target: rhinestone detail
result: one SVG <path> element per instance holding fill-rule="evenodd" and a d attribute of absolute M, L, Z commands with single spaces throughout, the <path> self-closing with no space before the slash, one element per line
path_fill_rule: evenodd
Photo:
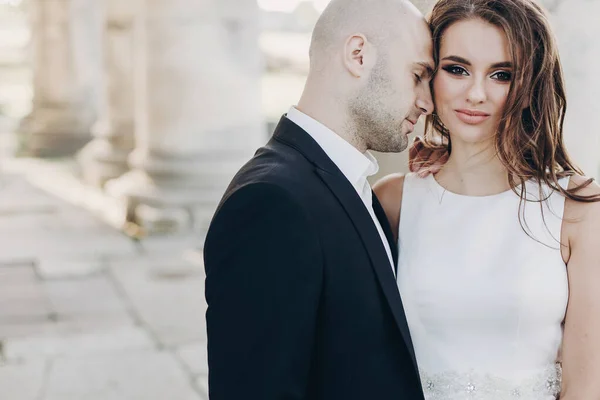
<path fill-rule="evenodd" d="M 430 375 L 426 373 L 420 373 L 426 400 L 505 400 L 509 399 L 532 400 L 544 400 L 555 399 L 561 390 L 562 372 L 560 365 L 556 364 L 517 384 L 503 378 L 491 375 L 478 374 L 474 372 L 468 373 L 461 373 L 449 372 Z"/>

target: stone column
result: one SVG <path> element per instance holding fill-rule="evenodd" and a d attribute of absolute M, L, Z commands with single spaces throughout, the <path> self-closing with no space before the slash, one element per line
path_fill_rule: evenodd
<path fill-rule="evenodd" d="M 113 196 L 124 197 L 129 200 L 129 218 L 151 232 L 164 232 L 193 228 L 202 231 L 210 220 L 218 201 L 234 173 L 267 138 L 261 116 L 260 94 L 261 60 L 258 46 L 259 20 L 258 8 L 255 1 L 237 0 L 143 0 L 140 22 L 136 31 L 139 36 L 136 75 L 136 147 L 130 158 L 131 171 L 106 185 L 107 192 Z"/>
<path fill-rule="evenodd" d="M 134 64 L 133 54 L 135 46 L 133 29 L 138 2 L 133 0 L 105 0 L 105 20 L 103 40 L 104 56 L 104 73 L 103 88 L 101 95 L 99 117 L 92 129 L 94 139 L 79 153 L 78 158 L 84 180 L 96 186 L 103 186 L 106 181 L 120 176 L 128 170 L 127 157 L 133 149 L 134 143 Z"/>
<path fill-rule="evenodd" d="M 25 153 L 37 156 L 54 156 L 72 154 L 90 140 L 90 129 L 96 118 L 101 50 L 100 45 L 101 25 L 100 0 L 31 0 L 28 5 L 31 14 L 32 42 L 33 86 L 34 96 L 32 112 L 23 122 L 20 129 Z"/>

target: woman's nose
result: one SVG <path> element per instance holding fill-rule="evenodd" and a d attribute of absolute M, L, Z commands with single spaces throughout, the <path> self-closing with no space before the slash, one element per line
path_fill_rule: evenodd
<path fill-rule="evenodd" d="M 468 95 L 467 99 L 470 103 L 475 104 L 479 104 L 484 102 L 487 99 L 485 85 L 481 80 L 475 79 L 472 84 L 469 88 L 467 95 Z"/>

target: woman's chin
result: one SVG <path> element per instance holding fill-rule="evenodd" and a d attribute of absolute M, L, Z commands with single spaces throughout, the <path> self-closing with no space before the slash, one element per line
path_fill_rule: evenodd
<path fill-rule="evenodd" d="M 476 144 L 490 141 L 494 136 L 494 134 L 489 132 L 489 130 L 474 126 L 465 124 L 460 124 L 460 126 L 456 126 L 455 130 L 450 129 L 451 134 L 452 141 L 455 142 L 459 141 L 468 144 Z"/>

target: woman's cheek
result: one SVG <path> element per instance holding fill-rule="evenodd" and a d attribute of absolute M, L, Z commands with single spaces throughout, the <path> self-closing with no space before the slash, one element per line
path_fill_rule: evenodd
<path fill-rule="evenodd" d="M 490 92 L 489 91 L 488 99 L 489 111 L 493 114 L 496 126 L 500 124 L 500 120 L 503 114 L 506 103 L 507 102 L 508 90 L 504 90 L 503 88 L 498 88 Z"/>

